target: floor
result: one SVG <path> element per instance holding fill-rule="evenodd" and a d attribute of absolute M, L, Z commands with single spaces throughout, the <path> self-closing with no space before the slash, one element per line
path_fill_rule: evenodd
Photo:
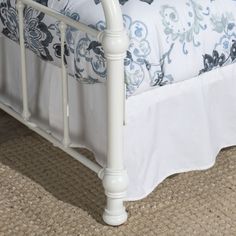
<path fill-rule="evenodd" d="M 59 236 L 96 236 L 111 235 L 144 236 L 169 235 L 186 236 L 198 235 L 205 236 L 210 235 L 219 236 L 223 235 L 236 236 L 236 147 L 228 148 L 221 152 L 214 167 L 206 171 L 199 171 L 180 174 L 167 179 L 148 197 L 141 201 L 126 203 L 129 214 L 129 220 L 125 225 L 118 227 L 109 227 L 103 224 L 101 216 L 105 202 L 102 185 L 95 175 L 76 161 L 37 135 L 28 130 L 12 118 L 0 110 L 0 236 L 31 236 L 35 235 L 44 236 L 54 235 Z M 80 150 L 91 158 L 91 154 L 85 150 Z"/>

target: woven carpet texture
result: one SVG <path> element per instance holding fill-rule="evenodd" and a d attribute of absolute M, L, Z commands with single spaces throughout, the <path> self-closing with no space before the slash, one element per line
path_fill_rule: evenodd
<path fill-rule="evenodd" d="M 218 156 L 216 165 L 211 169 L 204 171 L 198 171 L 180 174 L 167 179 L 160 185 L 144 200 L 126 203 L 129 214 L 128 222 L 120 227 L 108 227 L 102 221 L 101 216 L 105 203 L 105 198 L 101 182 L 93 173 L 78 162 L 23 126 L 0 110 L 0 236 L 106 236 L 159 236 L 163 235 L 190 236 L 194 235 L 203 236 L 211 235 L 216 236 L 220 235 L 236 236 L 236 147 L 224 149 Z M 79 150 L 89 157 L 92 158 L 92 154 L 85 150 Z"/>

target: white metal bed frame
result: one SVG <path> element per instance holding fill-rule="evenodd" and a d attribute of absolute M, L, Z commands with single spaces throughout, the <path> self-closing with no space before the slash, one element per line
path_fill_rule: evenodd
<path fill-rule="evenodd" d="M 21 61 L 22 93 L 23 99 L 23 110 L 22 114 L 18 114 L 10 108 L 3 104 L 0 104 L 0 108 L 55 145 L 90 169 L 95 172 L 102 181 L 107 198 L 107 202 L 103 216 L 103 220 L 108 224 L 114 226 L 123 224 L 127 219 L 127 213 L 123 204 L 128 182 L 128 176 L 123 164 L 123 136 L 124 114 L 124 60 L 128 46 L 129 39 L 123 25 L 123 21 L 122 14 L 118 0 L 101 0 L 106 22 L 106 30 L 100 32 L 91 28 L 84 24 L 73 20 L 51 9 L 31 0 L 17 0 L 17 7 L 19 18 L 19 29 L 20 39 Z M 68 81 L 66 67 L 64 63 L 64 50 L 62 50 L 61 61 L 61 70 L 62 84 L 64 136 L 62 143 L 49 134 L 38 127 L 37 124 L 30 122 L 30 113 L 28 103 L 26 68 L 26 54 L 24 34 L 24 16 L 23 11 L 27 5 L 46 14 L 60 21 L 61 44 L 61 48 L 64 48 L 66 27 L 70 26 L 94 36 L 98 41 L 102 43 L 104 49 L 107 62 L 107 116 L 108 120 L 107 127 L 107 159 L 106 168 L 101 167 L 80 154 L 70 147 L 69 122 L 68 87 Z"/>

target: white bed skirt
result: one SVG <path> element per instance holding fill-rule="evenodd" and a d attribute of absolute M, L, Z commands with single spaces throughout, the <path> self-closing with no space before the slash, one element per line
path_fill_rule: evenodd
<path fill-rule="evenodd" d="M 212 166 L 219 151 L 224 147 L 236 145 L 236 63 L 189 80 L 149 91 L 129 98 L 126 104 L 126 122 L 124 138 L 125 145 L 124 152 L 124 159 L 130 180 L 126 200 L 137 200 L 146 196 L 161 182 L 167 177 L 173 174 L 193 170 L 199 170 L 208 168 Z M 70 78 L 69 83 L 70 105 L 70 126 L 72 139 L 75 146 L 81 146 L 92 149 L 96 156 L 96 160 L 103 166 L 105 162 L 106 151 L 106 89 L 104 84 L 88 85 L 82 85 Z M 34 115 L 59 138 L 63 125 L 61 103 L 60 70 L 56 67 L 40 61 L 30 52 L 28 68 L 30 77 L 29 89 L 31 105 Z M 17 111 L 21 111 L 20 98 L 19 71 L 18 46 L 14 43 L 1 39 L 0 48 L 0 82 L 1 100 L 13 107 Z"/>

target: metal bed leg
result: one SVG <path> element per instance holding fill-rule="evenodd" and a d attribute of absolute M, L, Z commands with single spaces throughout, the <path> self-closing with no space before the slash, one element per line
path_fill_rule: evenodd
<path fill-rule="evenodd" d="M 124 201 L 128 184 L 128 176 L 123 163 L 123 143 L 124 103 L 124 60 L 128 46 L 129 40 L 127 34 L 124 29 L 122 16 L 118 0 L 113 0 L 111 5 L 111 0 L 103 0 L 102 2 L 105 14 L 107 25 L 107 29 L 103 32 L 102 39 L 102 43 L 107 61 L 107 97 L 108 123 L 107 130 L 108 128 L 107 137 L 107 165 L 104 172 L 103 180 L 103 184 L 107 198 L 107 202 L 103 216 L 103 220 L 109 225 L 116 226 L 123 224 L 127 219 L 128 214 L 127 213 L 124 206 Z"/>
<path fill-rule="evenodd" d="M 123 200 L 126 195 L 126 191 L 128 184 L 128 179 L 126 171 L 123 165 L 123 114 L 124 96 L 123 91 L 124 85 L 123 54 L 117 55 L 110 58 L 107 54 L 108 66 L 108 76 L 107 80 L 108 98 L 108 120 L 107 153 L 107 167 L 105 170 L 103 180 L 103 185 L 105 189 L 105 193 L 107 197 L 107 203 L 103 217 L 104 220 L 107 224 L 116 226 L 124 223 L 127 219 L 127 213 L 123 204 Z"/>

